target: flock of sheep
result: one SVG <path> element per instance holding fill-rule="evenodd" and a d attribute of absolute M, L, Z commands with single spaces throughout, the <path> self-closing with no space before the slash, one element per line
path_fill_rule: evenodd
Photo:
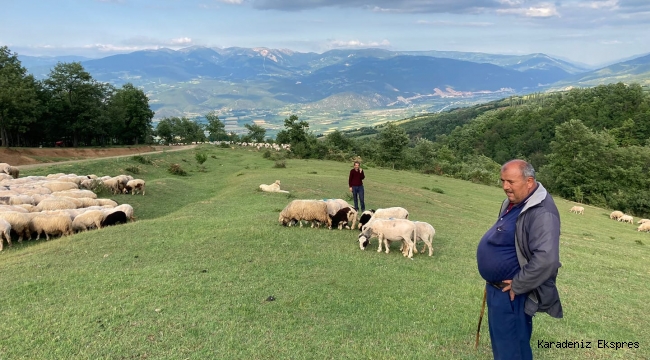
<path fill-rule="evenodd" d="M 4 239 L 10 246 L 12 232 L 16 234 L 20 243 L 25 238 L 30 240 L 35 233 L 37 240 L 44 233 L 47 241 L 52 236 L 64 236 L 76 232 L 123 223 L 133 219 L 133 207 L 128 204 L 120 204 L 110 199 L 101 199 L 90 189 L 102 184 L 114 193 L 145 193 L 145 181 L 125 175 L 98 177 L 94 175 L 80 176 L 73 174 L 56 173 L 45 176 L 29 176 L 20 178 L 18 169 L 5 163 L 0 163 L 0 252 L 3 248 Z"/>
<path fill-rule="evenodd" d="M 634 219 L 631 215 L 627 215 L 620 211 L 614 211 L 609 215 L 610 219 L 616 220 L 620 222 L 634 224 Z M 637 231 L 650 231 L 650 219 L 640 219 L 636 224 L 640 224 L 637 229 Z M 569 211 L 572 213 L 580 214 L 584 215 L 584 207 L 580 206 L 573 206 Z"/>
<path fill-rule="evenodd" d="M 279 223 L 288 227 L 299 223 L 301 228 L 303 221 L 310 223 L 312 228 L 326 225 L 329 229 L 336 228 L 360 229 L 359 240 L 360 249 L 364 250 L 369 244 L 372 238 L 378 238 L 379 245 L 378 252 L 385 248 L 385 252 L 389 253 L 390 243 L 397 240 L 402 242 L 400 249 L 403 255 L 412 258 L 413 254 L 418 252 L 416 244 L 418 240 L 424 243 L 421 253 L 428 247 L 429 256 L 433 255 L 432 241 L 436 230 L 428 223 L 408 220 L 409 212 L 401 207 L 396 207 L 364 211 L 359 217 L 357 211 L 343 199 L 325 199 L 323 200 L 293 200 L 279 213 Z"/>

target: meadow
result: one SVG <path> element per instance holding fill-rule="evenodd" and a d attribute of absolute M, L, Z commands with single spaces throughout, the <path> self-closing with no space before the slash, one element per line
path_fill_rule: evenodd
<path fill-rule="evenodd" d="M 433 257 L 416 254 L 412 260 L 403 257 L 393 242 L 390 254 L 376 253 L 376 238 L 364 252 L 358 248 L 357 231 L 283 227 L 278 222 L 278 212 L 293 199 L 347 198 L 347 175 L 351 164 L 328 161 L 287 159 L 284 169 L 255 150 L 203 146 L 196 149 L 150 155 L 151 163 L 128 158 L 97 160 L 25 170 L 21 176 L 60 172 L 81 174 L 116 175 L 137 167 L 137 177 L 147 180 L 147 196 L 115 195 L 114 200 L 134 206 L 136 222 L 47 241 L 26 241 L 0 251 L 0 295 L 0 359 L 421 359 L 491 359 L 486 313 L 478 351 L 473 349 L 484 284 L 476 269 L 476 245 L 483 234 L 493 223 L 504 195 L 501 189 L 444 177 L 378 168 L 366 168 L 366 208 L 401 206 L 409 210 L 411 219 L 429 222 L 436 228 Z M 535 316 L 532 343 L 535 359 L 650 359 L 650 308 L 647 300 L 650 295 L 650 234 L 637 232 L 635 226 L 609 220 L 609 210 L 586 206 L 584 216 L 568 213 L 572 203 L 555 197 L 561 215 L 562 229 L 558 285 L 566 317 L 558 321 L 543 313 Z M 591 341 L 591 349 L 538 349 L 539 341 Z M 638 342 L 638 349 L 598 349 L 598 340 Z M 290 195 L 259 192 L 259 184 L 270 184 L 278 178 Z M 188 176 L 170 175 L 166 168 L 175 162 L 188 171 Z M 209 155 L 202 170 L 194 158 L 196 151 Z"/>

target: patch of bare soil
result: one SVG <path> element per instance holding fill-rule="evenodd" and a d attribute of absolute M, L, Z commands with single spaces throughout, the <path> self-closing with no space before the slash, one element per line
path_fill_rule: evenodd
<path fill-rule="evenodd" d="M 110 157 L 159 151 L 171 148 L 164 146 L 132 146 L 134 147 L 96 148 L 23 148 L 19 147 L 11 148 L 0 148 L 0 161 L 14 166 L 36 164 L 85 159 Z"/>

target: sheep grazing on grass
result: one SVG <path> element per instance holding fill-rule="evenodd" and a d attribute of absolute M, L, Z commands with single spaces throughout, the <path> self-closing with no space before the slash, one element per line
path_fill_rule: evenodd
<path fill-rule="evenodd" d="M 122 223 L 127 223 L 127 216 L 124 211 L 115 211 L 111 213 L 105 216 L 105 217 L 101 222 L 101 226 L 103 227 L 116 225 Z"/>
<path fill-rule="evenodd" d="M 433 256 L 433 251 L 432 242 L 435 235 L 435 230 L 431 224 L 425 222 L 415 221 L 413 223 L 415 224 L 417 232 L 417 237 L 414 243 L 414 252 L 418 253 L 417 252 L 417 240 L 421 240 L 424 244 L 421 251 L 423 254 L 427 246 L 429 250 L 429 256 Z"/>
<path fill-rule="evenodd" d="M 134 179 L 128 181 L 124 188 L 124 193 L 130 193 L 134 196 L 136 192 L 141 192 L 144 197 L 145 193 L 145 181 L 141 179 Z"/>
<path fill-rule="evenodd" d="M 642 222 L 640 226 L 638 226 L 637 231 L 646 231 L 644 232 L 650 231 L 650 222 L 644 222 L 643 224 Z"/>
<path fill-rule="evenodd" d="M 96 228 L 98 229 L 102 227 L 102 222 L 105 216 L 104 212 L 100 210 L 91 210 L 80 214 L 76 216 L 72 222 L 72 230 L 76 232 L 89 230 L 90 229 Z"/>
<path fill-rule="evenodd" d="M 113 194 L 117 194 L 122 192 L 123 188 L 123 186 L 120 180 L 116 177 L 115 177 L 103 181 L 103 183 L 106 188 L 110 189 Z"/>
<path fill-rule="evenodd" d="M 392 218 L 397 219 L 408 219 L 409 214 L 407 210 L 401 207 L 393 207 L 389 208 L 386 208 L 374 210 L 373 209 L 364 211 L 359 219 L 359 223 L 358 227 L 361 229 L 365 225 L 372 219 L 388 219 Z"/>
<path fill-rule="evenodd" d="M 107 210 L 105 213 L 109 214 L 114 212 L 121 211 L 125 213 L 127 218 L 127 220 L 133 220 L 134 218 L 134 211 L 132 206 L 128 204 L 122 204 L 120 205 L 115 207 Z"/>
<path fill-rule="evenodd" d="M 36 208 L 40 211 L 50 210 L 71 209 L 75 209 L 78 207 L 72 199 L 56 198 L 48 198 L 39 202 Z"/>
<path fill-rule="evenodd" d="M 11 229 L 17 234 L 19 238 L 18 241 L 22 243 L 23 237 L 30 238 L 30 218 L 29 214 L 25 213 L 13 212 L 0 212 L 0 219 L 7 221 L 11 225 Z"/>
<path fill-rule="evenodd" d="M 634 223 L 633 218 L 632 216 L 628 215 L 623 215 L 617 220 L 623 222 L 632 224 Z"/>
<path fill-rule="evenodd" d="M 620 211 L 613 211 L 610 215 L 610 219 L 618 220 L 620 217 L 624 216 L 624 213 Z"/>
<path fill-rule="evenodd" d="M 47 188 L 53 192 L 63 191 L 68 190 L 78 189 L 78 186 L 74 183 L 70 182 L 58 181 L 50 181 L 42 184 L 42 186 Z"/>
<path fill-rule="evenodd" d="M 10 175 L 13 179 L 17 179 L 19 176 L 20 171 L 19 170 L 17 167 L 10 166 L 7 172 L 6 173 Z"/>
<path fill-rule="evenodd" d="M 580 206 L 573 206 L 570 210 L 571 213 L 581 214 L 584 215 L 584 207 Z"/>
<path fill-rule="evenodd" d="M 4 173 L 8 174 L 8 170 L 12 166 L 7 163 L 0 163 L 0 173 Z"/>
<path fill-rule="evenodd" d="M 49 241 L 50 235 L 54 236 L 59 235 L 63 236 L 72 234 L 72 221 L 68 215 L 38 215 L 31 218 L 30 227 L 31 232 L 36 233 L 36 239 L 39 239 L 42 233 L 44 233 L 46 237 L 46 241 Z"/>
<path fill-rule="evenodd" d="M 114 200 L 108 199 L 103 199 L 99 198 L 101 199 L 96 199 L 99 206 L 107 206 L 116 207 L 119 205 Z"/>
<path fill-rule="evenodd" d="M 382 244 L 385 244 L 385 252 L 389 254 L 389 249 L 390 241 L 403 241 L 402 250 L 403 255 L 412 258 L 415 239 L 417 238 L 417 229 L 415 224 L 409 220 L 401 219 L 376 219 L 364 226 L 359 236 L 359 241 L 360 249 L 363 250 L 369 245 L 369 242 L 372 237 L 377 237 L 379 243 L 378 252 L 382 252 Z"/>
<path fill-rule="evenodd" d="M 349 229 L 354 229 L 356 224 L 357 216 L 357 212 L 351 207 L 346 207 L 337 211 L 335 215 L 329 215 L 331 219 L 331 228 L 337 228 L 337 226 L 340 231 L 344 226 Z"/>
<path fill-rule="evenodd" d="M 291 226 L 294 222 L 300 222 L 301 220 L 321 223 L 331 227 L 331 219 L 327 212 L 327 206 L 325 202 L 317 200 L 293 200 L 280 212 L 279 221 L 283 226 Z M 302 228 L 302 223 L 299 224 Z"/>
<path fill-rule="evenodd" d="M 0 205 L 0 212 L 16 212 L 25 213 L 30 212 L 30 211 L 21 206 L 17 205 Z"/>
<path fill-rule="evenodd" d="M 89 198 L 96 199 L 97 195 L 92 191 L 83 189 L 75 189 L 73 190 L 62 191 L 56 192 L 54 192 L 50 195 L 55 196 L 61 197 L 80 198 Z"/>
<path fill-rule="evenodd" d="M 650 222 L 650 219 L 641 219 L 636 223 L 638 224 L 642 224 L 648 222 Z"/>
<path fill-rule="evenodd" d="M 10 247 L 12 245 L 11 240 L 11 227 L 10 223 L 3 219 L 0 219 L 0 251 L 4 250 L 3 249 L 3 242 L 4 244 L 3 236 L 7 242 Z"/>
<path fill-rule="evenodd" d="M 266 192 L 285 193 L 289 193 L 289 191 L 283 190 L 280 189 L 280 180 L 276 180 L 273 184 L 267 185 L 262 183 L 259 187 L 262 191 Z"/>

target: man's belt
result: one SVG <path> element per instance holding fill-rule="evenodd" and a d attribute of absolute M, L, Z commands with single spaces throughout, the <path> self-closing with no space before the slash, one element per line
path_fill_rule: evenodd
<path fill-rule="evenodd" d="M 496 283 L 492 282 L 488 282 L 486 283 L 498 289 L 502 289 L 509 285 L 510 284 L 508 284 L 504 282 L 498 282 Z"/>

